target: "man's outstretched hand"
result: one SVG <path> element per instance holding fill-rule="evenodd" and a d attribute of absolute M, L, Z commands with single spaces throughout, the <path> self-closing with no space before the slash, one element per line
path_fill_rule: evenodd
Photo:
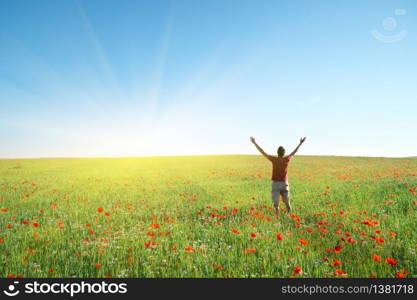
<path fill-rule="evenodd" d="M 306 137 L 302 138 L 300 138 L 300 144 L 304 143 L 304 142 L 306 139 Z"/>
<path fill-rule="evenodd" d="M 257 143 L 255 141 L 255 138 L 251 136 L 250 139 L 250 140 L 253 144 Z"/>

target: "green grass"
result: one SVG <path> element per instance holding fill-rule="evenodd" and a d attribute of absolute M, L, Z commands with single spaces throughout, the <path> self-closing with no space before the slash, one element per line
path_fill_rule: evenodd
<path fill-rule="evenodd" d="M 69 159 L 0 160 L 0 276 L 47 277 L 246 277 L 342 277 L 335 272 L 339 269 L 348 277 L 396 277 L 398 272 L 407 271 L 407 277 L 417 277 L 417 224 L 416 220 L 417 200 L 417 159 L 322 157 L 297 156 L 290 167 L 290 188 L 294 216 L 282 212 L 274 213 L 270 196 L 270 163 L 261 156 L 243 156 L 205 156 L 183 157 Z M 394 266 L 385 262 L 386 258 L 394 258 L 398 262 Z M 374 252 L 383 260 L 379 263 L 373 259 Z M 301 274 L 294 274 L 295 267 L 301 267 Z M 334 251 L 337 245 L 343 249 L 339 254 Z M 276 239 L 278 232 L 282 232 L 283 240 Z M 300 243 L 301 237 L 307 241 L 307 246 Z M 336 258 L 342 265 L 333 265 Z"/>

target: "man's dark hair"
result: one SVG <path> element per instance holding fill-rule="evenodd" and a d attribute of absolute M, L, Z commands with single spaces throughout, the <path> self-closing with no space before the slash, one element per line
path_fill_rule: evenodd
<path fill-rule="evenodd" d="M 278 150 L 277 151 L 279 157 L 283 157 L 285 154 L 285 148 L 283 146 L 279 146 Z"/>

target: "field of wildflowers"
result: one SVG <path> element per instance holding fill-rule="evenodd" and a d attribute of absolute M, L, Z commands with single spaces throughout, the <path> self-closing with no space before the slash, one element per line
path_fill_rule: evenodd
<path fill-rule="evenodd" d="M 0 160 L 0 277 L 321 277 L 417 277 L 417 159 L 296 156 L 290 167 L 289 175 L 293 214 L 288 216 L 281 202 L 282 211 L 275 213 L 270 198 L 270 163 L 259 155 L 220 156 L 65 159 L 38 159 Z"/>

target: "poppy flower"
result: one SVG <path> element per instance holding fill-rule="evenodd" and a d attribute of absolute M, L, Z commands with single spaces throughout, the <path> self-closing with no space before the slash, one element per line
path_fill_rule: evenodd
<path fill-rule="evenodd" d="M 301 267 L 300 266 L 296 266 L 298 267 L 295 267 L 293 272 L 295 273 L 293 274 L 301 275 L 303 272 Z"/>
<path fill-rule="evenodd" d="M 397 273 L 397 278 L 405 278 L 407 276 L 408 272 L 409 271 L 403 270 L 402 271 Z"/>
<path fill-rule="evenodd" d="M 252 232 L 251 235 L 252 238 L 255 238 L 256 236 L 256 234 Z"/>
<path fill-rule="evenodd" d="M 385 241 L 385 239 L 381 237 L 376 237 L 375 239 L 379 244 L 383 244 Z"/>
<path fill-rule="evenodd" d="M 102 207 L 98 207 L 97 210 L 99 213 L 103 212 L 103 208 Z"/>
<path fill-rule="evenodd" d="M 95 264 L 97 265 L 95 265 L 97 269 L 103 268 L 102 267 L 102 265 L 98 263 Z"/>
<path fill-rule="evenodd" d="M 191 246 L 187 246 L 189 247 L 185 248 L 185 251 L 189 252 L 193 252 L 196 250 Z"/>
<path fill-rule="evenodd" d="M 374 253 L 373 255 L 373 259 L 378 262 L 382 262 L 380 261 L 382 260 L 381 257 Z"/>
<path fill-rule="evenodd" d="M 392 258 L 387 258 L 385 261 L 386 263 L 391 265 L 393 266 L 397 265 L 397 260 L 396 260 Z"/>
<path fill-rule="evenodd" d="M 343 264 L 340 260 L 336 259 L 333 260 L 335 261 L 330 264 L 333 266 L 342 266 Z"/>
<path fill-rule="evenodd" d="M 334 249 L 335 254 L 336 253 L 340 253 L 342 251 L 342 247 L 338 246 L 337 245 Z"/>
<path fill-rule="evenodd" d="M 301 238 L 300 241 L 301 244 L 304 245 L 308 245 L 308 241 L 307 241 L 303 238 Z"/>
<path fill-rule="evenodd" d="M 335 275 L 338 275 L 346 277 L 347 275 L 343 270 L 339 269 L 337 269 L 335 273 Z"/>
<path fill-rule="evenodd" d="M 284 239 L 283 236 L 284 235 L 280 232 L 278 233 L 277 234 L 277 239 L 281 241 Z"/>

